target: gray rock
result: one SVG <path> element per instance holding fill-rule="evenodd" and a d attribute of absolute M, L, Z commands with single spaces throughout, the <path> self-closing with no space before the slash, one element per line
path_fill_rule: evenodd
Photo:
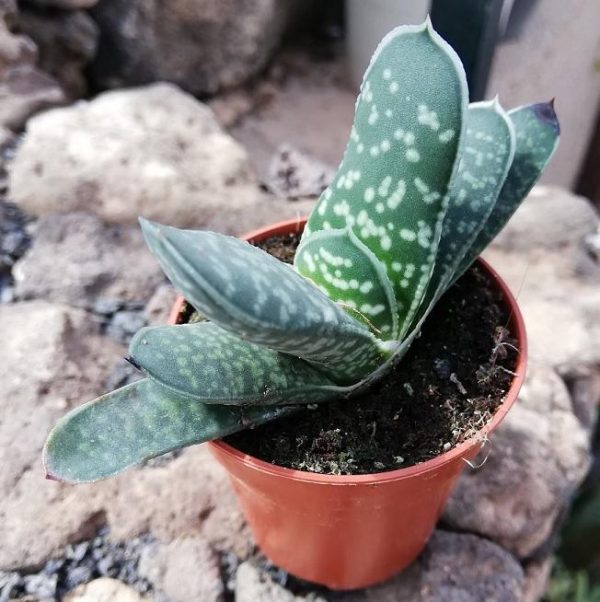
<path fill-rule="evenodd" d="M 26 593 L 32 595 L 41 600 L 52 599 L 55 597 L 57 581 L 57 575 L 48 576 L 43 574 L 37 574 L 35 575 L 27 575 L 24 579 L 24 588 Z"/>
<path fill-rule="evenodd" d="M 310 594 L 306 597 L 302 596 L 295 596 L 294 594 L 275 582 L 269 575 L 264 572 L 252 561 L 248 561 L 239 565 L 236 575 L 235 602 L 325 602 L 324 598 Z"/>
<path fill-rule="evenodd" d="M 557 187 L 537 186 L 531 193 L 495 241 L 496 247 L 507 252 L 524 251 L 532 248 L 556 251 L 567 245 L 577 244 L 594 231 L 598 220 L 598 214 L 588 200 Z"/>
<path fill-rule="evenodd" d="M 32 246 L 25 256 L 15 264 L 13 272 L 16 283 L 16 295 L 22 299 L 41 298 L 80 307 L 92 307 L 101 298 L 116 298 L 122 301 L 135 301 L 143 303 L 163 279 L 160 268 L 147 249 L 139 230 L 105 225 L 96 217 L 90 214 L 74 213 L 46 217 L 39 220 Z"/>
<path fill-rule="evenodd" d="M 545 365 L 530 365 L 527 379 L 519 399 L 497 431 L 492 435 L 490 445 L 483 449 L 488 458 L 481 467 L 463 474 L 446 507 L 443 517 L 444 524 L 453 529 L 475 533 L 493 540 L 522 558 L 529 557 L 552 536 L 557 520 L 565 510 L 574 492 L 585 476 L 590 462 L 590 445 L 587 431 L 574 415 L 568 390 L 558 375 Z"/>
<path fill-rule="evenodd" d="M 289 145 L 282 145 L 278 149 L 270 163 L 265 184 L 270 191 L 283 198 L 294 199 L 305 197 L 318 197 L 329 184 L 333 178 L 335 170 L 331 167 Z"/>
<path fill-rule="evenodd" d="M 0 127 L 10 130 L 17 131 L 22 128 L 27 118 L 36 112 L 65 102 L 65 96 L 58 83 L 50 76 L 39 69 L 35 65 L 38 55 L 36 45 L 29 37 L 13 32 L 19 28 L 16 4 L 13 0 L 9 0 L 0 7 Z"/>
<path fill-rule="evenodd" d="M 128 344 L 131 338 L 135 333 L 146 325 L 146 321 L 141 311 L 127 310 L 117 312 L 111 319 L 106 328 L 106 334 L 118 342 L 124 344 Z"/>
<path fill-rule="evenodd" d="M 292 217 L 307 207 L 296 207 L 270 199 L 260 192 L 246 153 L 232 138 L 223 132 L 209 108 L 170 84 L 157 84 L 146 88 L 106 93 L 89 102 L 81 102 L 71 107 L 49 111 L 30 120 L 25 137 L 9 167 L 9 191 L 12 199 L 34 215 L 81 210 L 96 213 L 106 221 L 133 224 L 140 215 L 176 226 L 196 226 L 235 234 L 286 216 Z"/>
<path fill-rule="evenodd" d="M 99 87 L 110 88 L 143 84 L 159 80 L 170 81 L 195 94 L 212 94 L 221 89 L 239 85 L 257 73 L 264 67 L 278 43 L 296 2 L 271 0 L 240 0 L 234 3 L 215 0 L 199 0 L 191 4 L 181 0 L 174 0 L 166 4 L 158 0 L 103 0 L 92 12 L 104 35 L 91 73 Z"/>
<path fill-rule="evenodd" d="M 157 288 L 152 296 L 149 300 L 144 309 L 144 317 L 150 325 L 163 325 L 167 323 L 174 303 L 177 298 L 178 294 L 170 284 L 162 284 Z"/>
<path fill-rule="evenodd" d="M 65 11 L 40 11 L 24 6 L 21 10 L 19 16 L 20 31 L 30 37 L 38 47 L 39 53 L 38 67 L 53 77 L 59 82 L 69 99 L 78 99 L 87 93 L 87 85 L 84 70 L 86 66 L 95 55 L 99 33 L 96 24 L 87 13 L 81 10 Z"/>
<path fill-rule="evenodd" d="M 7 69 L 0 77 L 0 125 L 15 131 L 20 130 L 31 115 L 49 107 L 60 105 L 66 103 L 66 98 L 58 83 L 50 76 L 30 64 L 24 64 Z"/>
<path fill-rule="evenodd" d="M 198 600 L 204 602 L 221 602 L 224 590 L 216 557 L 205 540 L 197 537 L 189 537 L 176 540 L 168 544 L 157 543 L 152 546 L 148 546 L 143 552 L 139 563 L 139 573 L 146 578 L 172 602 L 187 602 L 191 600 Z"/>
<path fill-rule="evenodd" d="M 75 589 L 64 598 L 64 602 L 109 602 L 113 601 L 126 602 L 143 602 L 147 599 L 140 595 L 133 589 L 118 580 L 104 577 L 92 581 Z"/>

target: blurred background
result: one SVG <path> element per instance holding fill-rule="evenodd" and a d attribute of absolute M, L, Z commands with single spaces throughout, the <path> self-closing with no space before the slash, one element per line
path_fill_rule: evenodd
<path fill-rule="evenodd" d="M 600 436 L 595 428 L 600 381 L 600 4 L 596 0 L 99 0 L 0 0 L 0 337 L 0 600 L 157 600 L 161 601 L 452 600 L 600 601 Z M 562 129 L 560 147 L 540 183 L 487 255 L 519 296 L 531 338 L 531 371 L 521 401 L 495 438 L 486 465 L 465 475 L 440 524 L 439 534 L 415 569 L 384 586 L 350 594 L 332 594 L 293 580 L 258 554 L 222 474 L 199 447 L 152 462 L 110 482 L 74 488 L 44 481 L 38 457 L 47 431 L 66 409 L 137 377 L 121 357 L 132 334 L 144 325 L 164 322 L 175 295 L 145 249 L 136 225 L 138 214 L 170 224 L 239 234 L 270 222 L 306 214 L 335 171 L 348 137 L 360 78 L 378 41 L 396 25 L 422 22 L 429 13 L 437 31 L 455 47 L 465 65 L 472 101 L 498 97 L 505 108 L 554 98 Z"/>

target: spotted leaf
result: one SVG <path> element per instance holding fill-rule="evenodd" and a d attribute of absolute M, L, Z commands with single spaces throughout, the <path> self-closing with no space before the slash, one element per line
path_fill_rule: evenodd
<path fill-rule="evenodd" d="M 296 253 L 295 265 L 299 272 L 309 278 L 327 293 L 328 297 L 335 301 L 358 319 L 362 321 L 382 339 L 395 339 L 397 335 L 397 306 L 394 291 L 383 265 L 366 245 L 360 241 L 350 229 L 321 231 L 306 239 Z"/>
<path fill-rule="evenodd" d="M 399 27 L 386 36 L 377 49 L 366 72 L 356 106 L 355 120 L 341 165 L 331 185 L 323 194 L 308 221 L 308 228 L 303 237 L 309 239 L 314 233 L 322 230 L 350 228 L 383 264 L 394 290 L 399 316 L 399 332 L 402 337 L 421 303 L 432 269 L 441 230 L 449 184 L 456 170 L 456 160 L 468 98 L 465 75 L 457 54 L 432 30 L 430 22 L 420 26 Z"/>
<path fill-rule="evenodd" d="M 508 114 L 514 127 L 516 136 L 516 146 L 514 158 L 494 208 L 484 226 L 465 256 L 455 275 L 455 279 L 461 275 L 501 230 L 537 181 L 551 158 L 558 144 L 560 132 L 559 123 L 552 103 L 539 103 L 512 109 Z"/>
<path fill-rule="evenodd" d="M 222 437 L 246 428 L 266 422 L 295 411 L 294 406 L 241 408 L 221 405 L 209 405 L 184 399 L 158 386 L 148 379 L 143 379 L 80 406 L 65 415 L 52 430 L 45 444 L 43 458 L 48 478 L 74 483 L 91 482 L 111 476 L 151 458 L 172 450 Z"/>
<path fill-rule="evenodd" d="M 457 176 L 454 180 L 450 191 L 448 208 L 444 219 L 441 237 L 437 253 L 435 268 L 427 290 L 426 299 L 417 315 L 420 319 L 440 297 L 447 288 L 466 253 L 473 243 L 492 211 L 513 159 L 515 150 L 515 132 L 509 117 L 496 100 L 489 102 L 472 103 L 467 112 L 466 129 Z"/>
<path fill-rule="evenodd" d="M 246 340 L 305 359 L 319 366 L 340 381 L 349 382 L 358 379 L 381 362 L 382 353 L 376 339 L 365 326 L 341 309 L 311 282 L 297 273 L 294 269 L 244 241 L 212 232 L 182 230 L 141 220 L 146 241 L 174 286 L 205 316 L 227 330 Z"/>
<path fill-rule="evenodd" d="M 129 350 L 131 360 L 153 380 L 175 393 L 202 403 L 236 405 L 260 405 L 321 402 L 338 396 L 344 391 L 332 381 L 306 361 L 241 339 L 210 322 L 194 324 L 143 328 L 132 339 Z"/>

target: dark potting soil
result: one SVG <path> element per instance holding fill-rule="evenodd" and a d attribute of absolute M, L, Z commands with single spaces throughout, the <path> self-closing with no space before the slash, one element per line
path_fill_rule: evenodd
<path fill-rule="evenodd" d="M 473 436 L 490 420 L 510 387 L 518 354 L 507 328 L 508 316 L 500 294 L 494 289 L 488 276 L 481 268 L 474 266 L 442 298 L 426 321 L 421 335 L 391 373 L 363 394 L 353 399 L 324 403 L 304 409 L 290 417 L 227 437 L 226 442 L 246 453 L 280 466 L 326 474 L 368 474 L 410 466 L 432 458 Z M 275 236 L 261 243 L 259 247 L 290 264 L 299 241 L 297 235 Z"/>

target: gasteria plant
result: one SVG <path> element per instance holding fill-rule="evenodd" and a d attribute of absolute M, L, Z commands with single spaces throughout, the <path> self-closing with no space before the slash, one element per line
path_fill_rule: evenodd
<path fill-rule="evenodd" d="M 144 328 L 131 340 L 130 361 L 145 373 L 145 378 L 76 408 L 59 421 L 47 440 L 44 456 L 48 477 L 74 482 L 87 482 L 113 475 L 148 458 L 181 447 L 217 438 L 296 410 L 302 404 L 323 402 L 354 394 L 382 376 L 403 356 L 436 302 L 502 228 L 538 178 L 558 143 L 559 125 L 551 103 L 533 104 L 505 112 L 497 101 L 468 104 L 466 80 L 459 58 L 426 21 L 423 25 L 398 27 L 384 38 L 374 55 L 363 80 L 348 144 L 336 176 L 311 213 L 291 268 L 244 241 L 211 232 L 181 230 L 140 219 L 146 241 L 172 283 L 207 320 L 196 324 Z"/>

